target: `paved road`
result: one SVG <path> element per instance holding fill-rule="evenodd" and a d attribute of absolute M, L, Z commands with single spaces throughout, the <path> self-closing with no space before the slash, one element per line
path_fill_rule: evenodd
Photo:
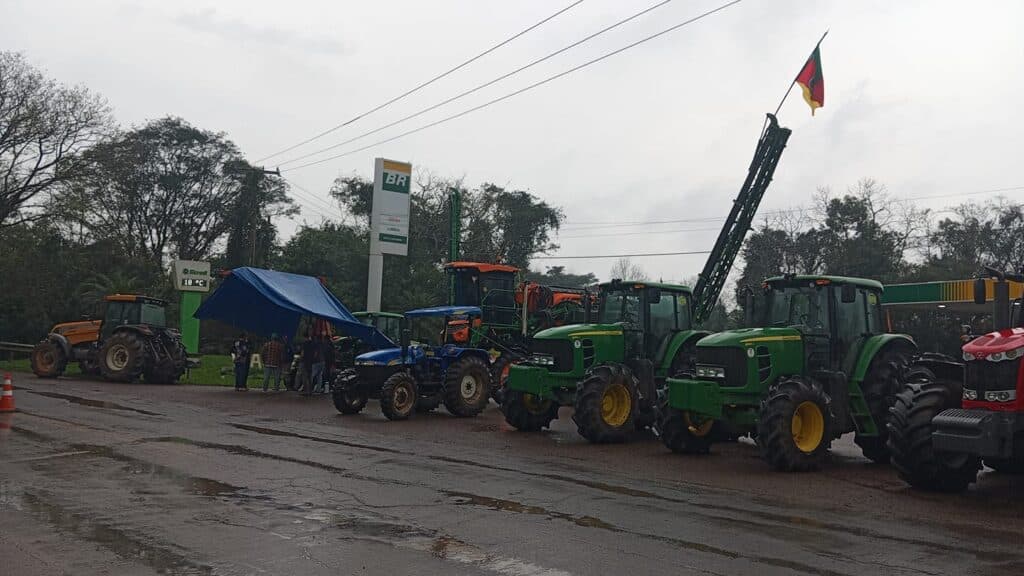
<path fill-rule="evenodd" d="M 1024 479 L 985 473 L 978 487 L 963 496 L 924 495 L 907 490 L 888 468 L 868 464 L 846 438 L 837 443 L 832 464 L 819 473 L 787 475 L 768 472 L 750 443 L 728 444 L 707 457 L 671 456 L 658 442 L 641 436 L 628 445 L 590 446 L 577 437 L 566 412 L 550 433 L 527 435 L 509 429 L 495 407 L 474 419 L 454 419 L 442 411 L 397 424 L 385 421 L 372 401 L 361 416 L 341 417 L 326 399 L 202 387 L 127 385 L 70 380 L 46 381 L 19 374 L 16 380 L 18 413 L 8 416 L 13 429 L 0 435 L 0 573 L 24 576 L 60 574 L 417 574 L 480 574 L 522 576 L 687 574 L 828 575 L 893 574 L 1020 575 L 1024 569 Z"/>

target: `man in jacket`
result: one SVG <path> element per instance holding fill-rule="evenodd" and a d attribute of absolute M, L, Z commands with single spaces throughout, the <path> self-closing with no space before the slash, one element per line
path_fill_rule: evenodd
<path fill-rule="evenodd" d="M 276 333 L 272 335 L 270 340 L 265 343 L 261 350 L 260 354 L 264 367 L 263 391 L 267 392 L 271 376 L 274 380 L 274 391 L 278 392 L 280 388 L 281 374 L 282 366 L 285 359 L 285 348 L 282 342 L 278 338 Z"/>
<path fill-rule="evenodd" d="M 235 391 L 243 391 L 247 390 L 247 383 L 252 353 L 252 347 L 246 333 L 242 332 L 234 343 L 231 352 L 234 366 L 235 380 Z"/>

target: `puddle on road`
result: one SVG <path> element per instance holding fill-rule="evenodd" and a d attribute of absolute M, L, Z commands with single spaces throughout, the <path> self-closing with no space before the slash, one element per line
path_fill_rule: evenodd
<path fill-rule="evenodd" d="M 59 532 L 72 535 L 80 539 L 97 544 L 126 560 L 148 566 L 159 573 L 174 576 L 199 576 L 213 574 L 213 567 L 198 563 L 167 547 L 145 541 L 141 537 L 126 530 L 70 510 L 35 493 L 25 492 L 21 496 L 21 504 L 20 509 L 51 525 Z"/>
<path fill-rule="evenodd" d="M 80 397 L 61 393 L 30 390 L 24 390 L 32 394 L 65 400 L 72 403 L 93 407 L 103 408 L 134 412 L 145 415 L 154 416 L 164 416 L 163 414 L 130 407 L 107 401 Z"/>
<path fill-rule="evenodd" d="M 442 492 L 455 500 L 456 504 L 477 506 L 489 508 L 494 510 L 524 514 L 545 516 L 549 518 L 567 521 L 579 526 L 597 528 L 615 531 L 620 531 L 615 526 L 600 519 L 590 516 L 576 516 L 571 514 L 550 510 L 539 506 L 527 505 L 514 501 L 481 496 L 468 493 L 449 491 Z"/>

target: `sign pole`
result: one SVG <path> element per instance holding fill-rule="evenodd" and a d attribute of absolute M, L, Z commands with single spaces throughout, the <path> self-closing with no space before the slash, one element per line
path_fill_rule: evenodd
<path fill-rule="evenodd" d="M 194 355 L 199 353 L 199 345 L 200 321 L 193 316 L 195 312 L 200 306 L 202 299 L 201 293 L 197 292 L 181 291 L 180 319 L 180 330 L 182 337 L 182 342 L 187 352 Z"/>
<path fill-rule="evenodd" d="M 179 325 L 182 341 L 187 353 L 192 354 L 199 354 L 199 347 L 200 322 L 194 315 L 202 301 L 202 293 L 210 291 L 210 263 L 184 260 L 176 260 L 172 263 L 173 277 L 176 290 L 181 291 Z"/>
<path fill-rule="evenodd" d="M 408 251 L 411 175 L 411 164 L 376 157 L 375 162 L 369 249 L 369 264 L 367 290 L 367 312 L 381 312 L 381 300 L 384 254 L 407 256 Z"/>

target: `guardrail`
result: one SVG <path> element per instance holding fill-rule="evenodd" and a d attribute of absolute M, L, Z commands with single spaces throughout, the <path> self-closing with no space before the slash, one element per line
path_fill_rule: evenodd
<path fill-rule="evenodd" d="M 33 349 L 35 345 L 10 342 L 0 342 L 0 352 L 6 352 L 3 356 L 12 361 L 19 355 L 29 355 Z"/>

